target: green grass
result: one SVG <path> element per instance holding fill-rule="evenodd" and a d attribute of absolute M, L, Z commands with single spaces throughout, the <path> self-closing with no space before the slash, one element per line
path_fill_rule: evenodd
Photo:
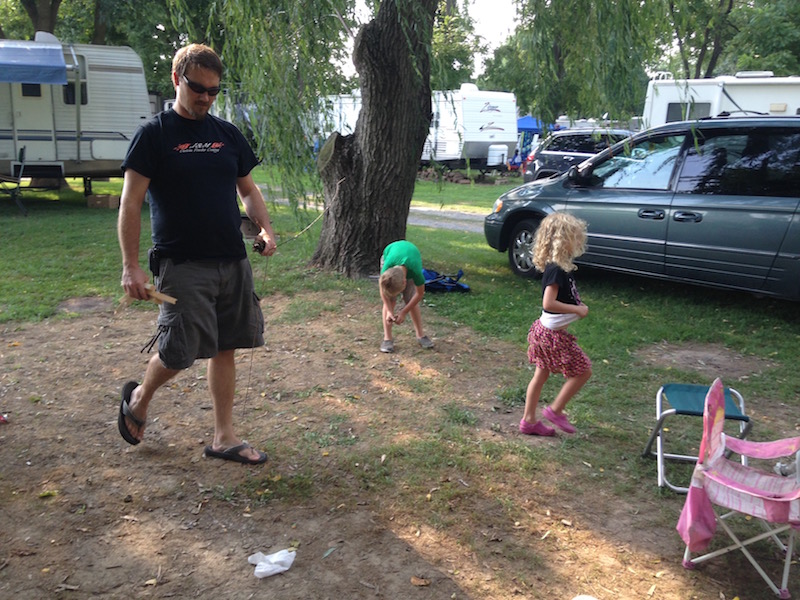
<path fill-rule="evenodd" d="M 641 407 L 641 389 L 657 389 L 657 383 L 668 377 L 676 381 L 695 381 L 696 374 L 637 363 L 636 353 L 641 348 L 667 340 L 673 343 L 719 344 L 741 354 L 768 360 L 775 366 L 755 373 L 735 385 L 747 396 L 770 398 L 797 405 L 800 394 L 800 371 L 789 366 L 797 364 L 800 345 L 800 314 L 796 304 L 738 293 L 675 284 L 581 268 L 576 275 L 582 297 L 590 309 L 589 317 L 571 328 L 595 365 L 591 390 L 573 410 L 583 422 L 599 421 L 602 413 L 610 408 L 622 415 L 645 415 L 652 407 Z M 59 302 L 81 296 L 119 297 L 120 256 L 116 236 L 116 210 L 87 209 L 78 181 L 73 190 L 57 193 L 26 192 L 23 198 L 31 214 L 25 218 L 5 196 L 0 204 L 0 322 L 33 321 L 56 315 Z M 481 234 L 410 226 L 407 237 L 420 247 L 425 266 L 447 274 L 463 268 L 471 294 L 426 294 L 427 309 L 456 324 L 470 327 L 477 335 L 517 343 L 523 358 L 528 327 L 541 310 L 539 282 L 512 276 L 506 256 L 489 249 Z M 322 306 L 309 305 L 300 294 L 305 291 L 334 291 L 375 296 L 375 283 L 312 270 L 307 265 L 315 246 L 321 223 L 316 223 L 307 233 L 294 237 L 319 214 L 312 210 L 294 213 L 287 207 L 274 205 L 270 208 L 281 243 L 278 254 L 268 260 L 251 254 L 258 293 L 265 297 L 277 292 L 298 297 L 285 317 L 287 323 L 298 322 L 320 310 L 338 311 L 336 299 Z M 450 207 L 460 198 L 474 206 L 490 207 L 500 187 L 445 184 L 440 193 L 432 183 L 420 181 L 414 196 Z M 498 402 L 512 407 L 520 404 L 530 372 L 521 369 L 516 380 L 507 381 Z M 625 428 L 606 428 L 598 434 L 616 441 L 628 439 Z M 143 212 L 142 261 L 148 244 L 149 215 Z M 115 181 L 95 184 L 95 192 L 114 192 Z M 414 380 L 409 384 L 424 389 L 428 383 Z"/>
<path fill-rule="evenodd" d="M 436 209 L 443 209 L 482 214 L 490 213 L 494 202 L 500 195 L 522 183 L 521 179 L 516 177 L 505 179 L 499 179 L 494 185 L 473 183 L 469 184 L 440 184 L 436 182 L 418 180 L 412 199 L 412 206 Z"/>
<path fill-rule="evenodd" d="M 480 214 L 487 214 L 491 211 L 494 201 L 505 192 L 523 183 L 520 176 L 506 176 L 508 177 L 486 178 L 487 183 L 454 184 L 423 180 L 417 180 L 411 206 L 435 209 L 443 209 Z M 278 171 L 274 166 L 262 165 L 252 171 L 254 180 L 259 184 L 270 187 L 269 198 L 281 194 L 281 184 Z M 302 184 L 309 190 L 321 189 L 317 174 L 310 171 L 301 177 Z M 478 173 L 474 171 L 469 174 L 474 179 Z"/>
<path fill-rule="evenodd" d="M 541 446 L 517 436 L 480 437 L 474 427 L 482 417 L 474 405 L 462 405 L 442 395 L 439 416 L 419 427 L 418 437 L 397 441 L 356 439 L 344 417 L 334 411 L 317 417 L 316 424 L 292 442 L 293 460 L 302 467 L 328 451 L 331 468 L 316 471 L 308 466 L 284 476 L 249 478 L 245 484 L 206 490 L 219 501 L 258 503 L 277 501 L 302 503 L 324 489 L 332 506 L 355 492 L 392 493 L 393 502 L 437 528 L 449 528 L 480 494 L 490 489 L 493 511 L 512 522 L 527 510 L 503 485 L 531 481 L 569 491 L 571 497 L 592 499 L 600 484 L 610 498 L 635 503 L 635 497 L 655 495 L 655 463 L 638 458 L 653 424 L 654 391 L 665 381 L 699 382 L 696 372 L 641 362 L 638 352 L 660 342 L 721 345 L 744 356 L 768 360 L 770 364 L 738 381 L 729 381 L 765 415 L 773 403 L 785 403 L 784 413 L 798 414 L 800 407 L 800 319 L 798 304 L 581 268 L 575 276 L 590 316 L 570 328 L 593 361 L 593 378 L 568 409 L 582 433 Z M 30 214 L 25 218 L 7 197 L 0 197 L 0 321 L 4 328 L 53 316 L 60 302 L 73 297 L 94 296 L 119 298 L 120 256 L 116 236 L 116 210 L 87 209 L 78 181 L 72 191 L 24 194 Z M 453 326 L 474 340 L 474 363 L 463 368 L 482 369 L 482 361 L 502 360 L 484 350 L 487 342 L 497 339 L 515 344 L 519 353 L 509 360 L 509 378 L 499 382 L 495 406 L 519 415 L 532 370 L 525 367 L 526 334 L 541 309 L 540 282 L 520 279 L 511 273 L 506 256 L 489 248 L 481 234 L 410 226 L 407 237 L 420 247 L 425 266 L 447 274 L 463 268 L 471 294 L 425 294 L 425 315 Z M 285 312 L 273 325 L 289 326 L 342 310 L 341 295 L 362 294 L 378 306 L 376 283 L 309 269 L 321 223 L 298 235 L 319 213 L 270 204 L 270 211 L 280 240 L 279 251 L 270 259 L 251 255 L 258 293 L 268 302 L 273 293 L 292 297 Z M 418 183 L 413 203 L 488 213 L 502 186 Z M 420 398 L 436 393 L 440 381 L 415 374 L 399 382 Z M 659 503 L 651 519 L 672 529 L 678 502 Z M 276 398 L 285 404 L 326 391 L 317 387 Z M 770 423 L 757 422 L 754 439 L 771 439 Z M 149 215 L 143 212 L 142 261 L 149 242 Z M 331 291 L 324 302 L 309 302 L 306 291 Z M 94 184 L 96 193 L 115 193 L 120 183 Z M 480 553 L 481 544 L 465 538 L 461 542 Z M 286 448 L 268 447 L 270 453 L 286 453 Z M 556 389 L 560 380 L 548 383 L 548 393 Z M 512 563 L 508 573 L 525 572 Z"/>

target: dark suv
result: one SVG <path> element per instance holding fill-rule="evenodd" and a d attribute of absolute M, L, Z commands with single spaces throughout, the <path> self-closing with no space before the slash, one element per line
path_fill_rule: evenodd
<path fill-rule="evenodd" d="M 580 164 L 585 160 L 633 134 L 632 131 L 621 129 L 577 129 L 556 132 L 546 137 L 528 157 L 523 173 L 523 180 L 527 182 L 553 176 L 567 171 L 570 166 Z"/>
<path fill-rule="evenodd" d="M 488 244 L 499 251 L 508 251 L 511 268 L 519 275 L 533 276 L 532 243 L 539 221 L 550 212 L 566 211 L 588 222 L 588 250 L 577 262 L 584 265 L 697 284 L 736 289 L 796 300 L 800 299 L 800 117 L 719 117 L 689 122 L 672 123 L 645 131 L 604 151 L 559 177 L 530 182 L 507 192 L 496 201 L 493 212 L 485 218 L 484 228 Z"/>

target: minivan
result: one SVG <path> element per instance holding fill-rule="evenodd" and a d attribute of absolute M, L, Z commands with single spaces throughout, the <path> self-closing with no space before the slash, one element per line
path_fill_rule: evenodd
<path fill-rule="evenodd" d="M 559 177 L 529 182 L 506 193 L 495 202 L 492 213 L 484 218 L 484 233 L 490 247 L 508 253 L 511 269 L 520 276 L 535 276 L 531 249 L 539 221 L 550 212 L 565 211 L 585 220 L 588 225 L 588 247 L 578 264 L 670 280 L 740 290 L 795 300 L 800 297 L 800 117 L 722 117 L 671 123 L 638 134 L 607 149 Z"/>

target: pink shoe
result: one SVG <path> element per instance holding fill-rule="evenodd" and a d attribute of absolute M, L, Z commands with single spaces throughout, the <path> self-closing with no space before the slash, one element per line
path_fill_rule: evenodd
<path fill-rule="evenodd" d="M 572 425 L 564 414 L 556 414 L 549 406 L 544 409 L 542 414 L 544 418 L 566 433 L 572 434 L 576 432 L 576 428 Z"/>
<path fill-rule="evenodd" d="M 527 435 L 554 436 L 556 433 L 554 429 L 547 426 L 539 420 L 535 424 L 531 424 L 522 418 L 519 425 L 520 432 Z"/>

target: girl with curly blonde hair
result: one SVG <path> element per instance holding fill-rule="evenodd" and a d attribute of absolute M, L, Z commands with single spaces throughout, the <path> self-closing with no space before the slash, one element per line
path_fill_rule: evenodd
<path fill-rule="evenodd" d="M 576 429 L 563 412 L 566 405 L 591 377 L 591 361 L 578 345 L 575 336 L 567 331 L 569 324 L 587 316 L 588 308 L 580 299 L 574 277 L 575 266 L 574 259 L 583 254 L 586 248 L 587 226 L 585 222 L 567 213 L 553 213 L 543 219 L 536 233 L 533 252 L 533 265 L 542 273 L 542 314 L 532 325 L 528 335 L 528 359 L 537 367 L 527 388 L 525 410 L 519 426 L 521 432 L 530 435 L 554 436 L 555 430 L 536 419 L 536 411 L 544 384 L 553 372 L 564 374 L 566 380 L 553 402 L 542 411 L 542 417 L 566 433 L 574 433 Z"/>

